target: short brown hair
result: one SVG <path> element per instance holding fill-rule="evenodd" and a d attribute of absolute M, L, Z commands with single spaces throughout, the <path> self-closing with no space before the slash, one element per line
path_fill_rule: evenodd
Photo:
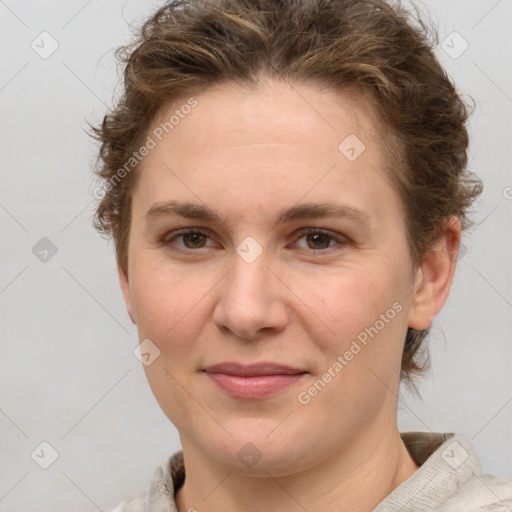
<path fill-rule="evenodd" d="M 432 51 L 437 43 L 437 33 L 420 18 L 398 4 L 391 6 L 383 0 L 178 0 L 166 4 L 144 23 L 134 42 L 118 49 L 116 55 L 124 67 L 124 87 L 120 100 L 91 134 L 101 142 L 96 175 L 108 186 L 103 191 L 94 218 L 94 226 L 101 234 L 113 235 L 119 267 L 127 274 L 129 232 L 131 220 L 131 196 L 137 179 L 139 164 L 118 180 L 120 171 L 147 135 L 151 123 L 162 106 L 184 96 L 199 93 L 218 83 L 234 82 L 243 85 L 257 85 L 264 78 L 288 80 L 299 83 L 318 83 L 338 91 L 356 90 L 374 106 L 384 128 L 389 175 L 401 196 L 406 212 L 407 236 L 413 262 L 417 266 L 437 240 L 444 220 L 451 215 L 459 217 L 463 230 L 472 224 L 465 213 L 482 189 L 482 182 L 466 169 L 468 138 L 466 124 L 468 109 Z M 428 351 L 419 350 L 428 331 L 418 331 L 408 328 L 402 360 L 402 378 L 415 387 L 411 377 L 425 372 L 429 365 Z"/>

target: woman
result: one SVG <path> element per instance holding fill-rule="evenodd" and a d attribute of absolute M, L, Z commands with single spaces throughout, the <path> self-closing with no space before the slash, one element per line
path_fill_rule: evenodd
<path fill-rule="evenodd" d="M 396 413 L 400 381 L 412 384 L 427 364 L 422 347 L 430 324 L 447 299 L 455 270 L 461 232 L 469 226 L 468 208 L 481 191 L 481 182 L 467 170 L 466 108 L 434 56 L 424 25 L 417 26 L 406 11 L 379 1 L 194 0 L 167 4 L 145 23 L 136 42 L 120 52 L 126 64 L 123 96 L 95 133 L 101 143 L 96 228 L 114 237 L 121 286 L 129 315 L 137 326 L 144 369 L 158 403 L 179 432 L 183 449 L 167 459 L 142 493 L 112 507 L 111 511 L 326 511 L 511 510 L 512 482 L 483 473 L 471 443 L 460 433 L 398 432 Z"/>

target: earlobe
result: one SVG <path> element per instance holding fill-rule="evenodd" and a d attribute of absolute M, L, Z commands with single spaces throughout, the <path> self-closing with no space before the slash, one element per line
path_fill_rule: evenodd
<path fill-rule="evenodd" d="M 133 313 L 133 307 L 131 297 L 129 280 L 127 275 L 121 267 L 121 266 L 118 260 L 117 265 L 118 273 L 120 285 L 125 303 L 126 305 L 127 311 L 133 323 L 136 324 L 135 317 Z"/>
<path fill-rule="evenodd" d="M 414 296 L 409 313 L 408 326 L 417 330 L 423 330 L 428 328 L 445 303 L 449 294 L 456 266 L 457 256 L 460 243 L 461 228 L 459 219 L 451 216 L 445 223 L 439 242 L 425 255 L 421 266 L 418 270 L 414 290 Z"/>

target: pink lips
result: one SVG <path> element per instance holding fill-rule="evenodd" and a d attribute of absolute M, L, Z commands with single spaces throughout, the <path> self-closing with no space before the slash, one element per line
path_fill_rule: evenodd
<path fill-rule="evenodd" d="M 249 399 L 255 399 L 268 397 L 289 386 L 299 381 L 307 372 L 299 369 L 273 363 L 261 363 L 250 365 L 243 365 L 236 363 L 229 362 L 215 365 L 209 367 L 204 370 L 216 385 L 223 391 L 234 398 Z"/>

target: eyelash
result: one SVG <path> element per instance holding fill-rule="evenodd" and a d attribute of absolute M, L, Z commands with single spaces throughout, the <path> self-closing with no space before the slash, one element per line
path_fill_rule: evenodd
<path fill-rule="evenodd" d="M 308 228 L 301 230 L 298 234 L 299 239 L 308 235 L 319 234 L 327 236 L 342 246 L 346 245 L 349 243 L 346 238 L 330 231 L 316 228 Z M 196 228 L 188 228 L 188 229 L 176 232 L 171 232 L 164 235 L 160 242 L 162 246 L 170 247 L 172 242 L 176 239 L 185 235 L 195 233 L 204 235 L 211 239 L 209 235 L 200 229 Z M 331 250 L 337 246 L 333 246 L 322 249 L 303 249 L 301 250 L 310 251 L 316 253 L 324 253 L 331 252 Z M 184 247 L 180 247 L 179 249 L 171 249 L 183 252 L 197 252 L 201 249 L 205 249 L 207 247 L 203 247 L 196 249 L 192 249 Z M 174 236 L 169 237 L 170 233 Z"/>

